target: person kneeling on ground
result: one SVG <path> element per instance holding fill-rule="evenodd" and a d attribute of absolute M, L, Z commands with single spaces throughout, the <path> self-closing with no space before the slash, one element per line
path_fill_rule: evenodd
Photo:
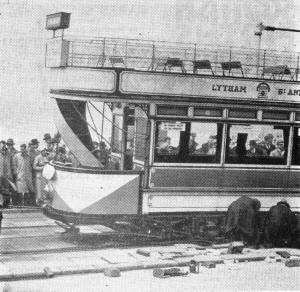
<path fill-rule="evenodd" d="M 297 244 L 297 219 L 295 214 L 291 210 L 289 204 L 285 201 L 279 201 L 276 205 L 271 207 L 269 211 L 265 220 L 264 229 L 264 241 L 266 244 L 270 244 L 274 247 L 282 247 L 286 246 L 288 247 L 293 246 Z"/>
<path fill-rule="evenodd" d="M 244 196 L 231 203 L 228 209 L 227 213 L 226 232 L 231 241 L 242 241 L 248 245 L 259 245 L 259 216 L 258 212 L 261 205 L 259 200 Z"/>

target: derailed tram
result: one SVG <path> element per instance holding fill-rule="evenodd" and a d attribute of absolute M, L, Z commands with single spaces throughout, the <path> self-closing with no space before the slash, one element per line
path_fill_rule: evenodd
<path fill-rule="evenodd" d="M 72 166 L 54 162 L 44 168 L 44 174 L 51 199 L 44 209 L 46 215 L 69 226 L 100 224 L 116 229 L 126 228 L 132 231 L 151 234 L 163 234 L 195 237 L 214 229 L 221 231 L 224 224 L 225 213 L 229 205 L 240 196 L 248 196 L 260 200 L 262 213 L 282 199 L 288 200 L 293 211 L 300 212 L 300 84 L 298 80 L 299 58 L 295 53 L 216 47 L 206 48 L 200 45 L 103 38 L 93 39 L 63 38 L 52 38 L 47 45 L 46 65 L 49 69 L 49 95 L 55 107 L 54 114 L 55 123 L 65 143 L 79 163 Z M 109 160 L 104 166 L 95 154 L 93 143 L 96 136 L 110 148 Z"/>

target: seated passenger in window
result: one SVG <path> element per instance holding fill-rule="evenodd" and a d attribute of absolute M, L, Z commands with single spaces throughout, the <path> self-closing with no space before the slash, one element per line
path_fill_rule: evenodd
<path fill-rule="evenodd" d="M 202 144 L 201 148 L 201 152 L 202 154 L 211 155 L 215 155 L 216 153 L 217 140 L 217 136 L 213 135 L 212 134 L 209 138 L 208 142 Z"/>
<path fill-rule="evenodd" d="M 280 139 L 280 140 L 277 141 L 276 146 L 276 147 L 270 154 L 271 157 L 284 157 L 285 152 L 284 141 Z"/>
<path fill-rule="evenodd" d="M 249 143 L 249 147 L 250 147 L 248 151 L 247 149 L 247 156 L 254 157 L 252 156 L 257 156 L 266 155 L 266 153 L 262 148 L 258 147 L 258 146 L 255 140 L 250 140 Z"/>
<path fill-rule="evenodd" d="M 196 136 L 196 133 L 191 133 L 189 143 L 189 153 L 192 154 L 196 152 L 198 144 L 195 140 Z"/>
<path fill-rule="evenodd" d="M 171 139 L 170 137 L 166 137 L 163 141 L 158 147 L 158 150 L 159 154 L 170 154 L 173 149 L 174 151 L 174 147 L 171 146 Z"/>
<path fill-rule="evenodd" d="M 265 151 L 267 155 L 271 155 L 269 154 L 276 148 L 274 144 L 273 143 L 273 135 L 271 134 L 267 134 L 264 138 L 264 140 L 260 145 L 261 148 Z"/>

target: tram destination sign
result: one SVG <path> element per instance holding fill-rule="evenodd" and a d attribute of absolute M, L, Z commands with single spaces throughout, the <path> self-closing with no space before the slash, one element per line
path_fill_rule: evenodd
<path fill-rule="evenodd" d="M 126 71 L 121 73 L 120 84 L 120 92 L 127 94 L 135 94 L 156 95 L 175 96 L 198 97 L 224 98 L 253 99 L 288 102 L 299 102 L 300 98 L 300 83 L 292 82 L 285 82 L 273 80 L 257 80 L 233 78 L 229 77 L 217 76 L 209 77 L 205 76 L 165 74 L 166 73 L 130 72 Z"/>
<path fill-rule="evenodd" d="M 70 19 L 70 13 L 60 12 L 58 13 L 51 14 L 46 16 L 46 29 L 49 30 L 65 29 L 69 27 Z"/>

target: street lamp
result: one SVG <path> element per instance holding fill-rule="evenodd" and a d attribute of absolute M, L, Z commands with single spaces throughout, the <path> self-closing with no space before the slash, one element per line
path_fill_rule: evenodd
<path fill-rule="evenodd" d="M 257 78 L 258 76 L 260 61 L 260 55 L 261 45 L 262 33 L 264 30 L 267 31 L 273 31 L 273 32 L 277 30 L 280 31 L 296 32 L 300 32 L 300 30 L 285 28 L 279 28 L 271 26 L 265 26 L 262 22 L 257 25 L 258 29 L 259 30 L 255 32 L 255 35 L 259 37 L 258 42 L 258 46 L 257 63 Z"/>

